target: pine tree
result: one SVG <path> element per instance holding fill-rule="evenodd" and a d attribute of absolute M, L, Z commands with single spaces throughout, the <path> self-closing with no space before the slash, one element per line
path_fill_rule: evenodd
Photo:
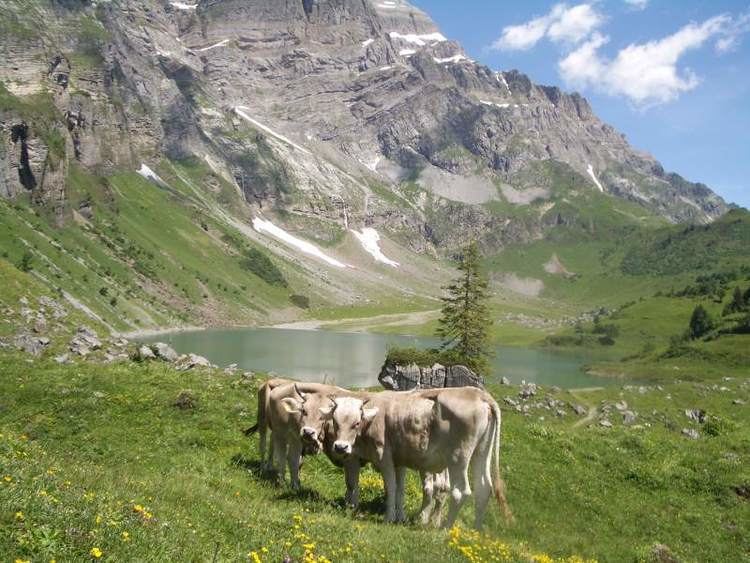
<path fill-rule="evenodd" d="M 735 313 L 740 312 L 744 310 L 746 305 L 744 297 L 741 290 L 739 286 L 737 286 L 734 291 L 732 299 L 727 305 L 724 309 L 723 314 L 726 315 Z"/>
<path fill-rule="evenodd" d="M 706 309 L 701 305 L 697 305 L 692 314 L 689 325 L 688 336 L 692 339 L 696 339 L 703 336 L 713 329 L 714 323 Z"/>
<path fill-rule="evenodd" d="M 488 280 L 481 270 L 480 255 L 477 244 L 473 243 L 465 249 L 458 268 L 461 274 L 454 282 L 445 287 L 448 296 L 443 297 L 442 315 L 436 333 L 443 341 L 442 348 L 447 349 L 457 362 L 462 363 L 478 373 L 485 375 L 489 373 L 489 360 L 491 353 L 489 342 L 490 315 L 487 304 L 488 296 Z"/>

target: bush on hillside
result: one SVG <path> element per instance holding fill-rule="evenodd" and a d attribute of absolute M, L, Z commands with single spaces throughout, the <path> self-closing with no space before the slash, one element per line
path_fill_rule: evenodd
<path fill-rule="evenodd" d="M 20 260 L 17 265 L 17 268 L 21 271 L 27 273 L 31 271 L 33 267 L 32 264 L 33 260 L 33 256 L 31 252 L 27 250 L 23 254 Z"/>
<path fill-rule="evenodd" d="M 287 287 L 288 283 L 283 274 L 270 259 L 261 251 L 253 247 L 244 250 L 244 256 L 240 263 L 241 267 L 246 270 L 251 272 L 270 285 L 282 287 Z"/>
<path fill-rule="evenodd" d="M 688 335 L 690 339 L 695 339 L 700 338 L 708 334 L 715 327 L 713 320 L 707 310 L 701 305 L 697 305 L 694 310 L 691 317 L 688 329 Z"/>
<path fill-rule="evenodd" d="M 306 309 L 310 309 L 310 300 L 307 296 L 299 294 L 292 294 L 289 299 L 292 303 L 299 308 Z"/>

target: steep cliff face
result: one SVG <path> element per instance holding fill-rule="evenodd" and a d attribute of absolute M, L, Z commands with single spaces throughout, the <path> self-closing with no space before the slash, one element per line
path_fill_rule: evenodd
<path fill-rule="evenodd" d="M 470 237 L 477 237 L 492 251 L 512 242 L 534 239 L 570 220 L 572 208 L 599 201 L 629 200 L 648 214 L 674 221 L 709 222 L 727 211 L 724 202 L 706 187 L 666 173 L 655 159 L 630 147 L 622 135 L 598 119 L 582 96 L 535 84 L 518 71 L 496 72 L 469 59 L 459 44 L 446 38 L 426 14 L 403 0 L 129 0 L 109 1 L 11 0 L 2 18 L 0 77 L 6 90 L 1 111 L 0 193 L 8 199 L 32 191 L 34 200 L 53 209 L 57 222 L 65 221 L 65 181 L 69 161 L 101 176 L 162 159 L 199 159 L 243 193 L 250 210 L 281 213 L 286 224 L 323 243 L 334 244 L 347 229 L 374 225 L 417 252 L 449 253 Z M 565 168 L 565 190 L 549 169 Z M 34 112 L 42 97 L 50 101 L 47 108 Z"/>

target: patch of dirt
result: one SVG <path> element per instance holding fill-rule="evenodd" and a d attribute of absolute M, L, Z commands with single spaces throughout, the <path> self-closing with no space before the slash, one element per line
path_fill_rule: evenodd
<path fill-rule="evenodd" d="M 566 277 L 570 277 L 575 276 L 575 273 L 569 271 L 564 265 L 559 258 L 555 252 L 552 256 L 548 262 L 544 264 L 545 271 L 551 274 L 558 275 L 562 275 Z"/>
<path fill-rule="evenodd" d="M 502 194 L 506 200 L 510 203 L 518 205 L 527 205 L 539 199 L 547 199 L 549 196 L 549 191 L 543 188 L 536 187 L 520 190 L 506 184 L 502 184 L 500 187 Z"/>
<path fill-rule="evenodd" d="M 502 275 L 498 283 L 504 288 L 521 295 L 532 297 L 538 297 L 544 289 L 544 283 L 540 280 L 533 278 L 522 278 L 513 273 Z"/>

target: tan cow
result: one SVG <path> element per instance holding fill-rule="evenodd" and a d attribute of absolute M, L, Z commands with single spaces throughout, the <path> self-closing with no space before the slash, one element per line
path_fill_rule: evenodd
<path fill-rule="evenodd" d="M 307 425 L 320 426 L 321 419 L 327 419 L 323 429 L 322 449 L 333 463 L 344 469 L 346 487 L 345 502 L 348 506 L 357 508 L 359 501 L 359 476 L 362 465 L 366 464 L 369 460 L 361 459 L 357 455 L 345 456 L 337 455 L 334 451 L 333 422 L 329 418 L 331 407 L 336 401 L 344 397 L 367 401 L 374 397 L 381 398 L 385 397 L 407 395 L 414 392 L 383 392 L 379 393 L 357 392 L 347 392 L 343 397 L 340 393 L 330 394 L 325 397 L 318 397 L 313 401 L 318 404 L 325 402 L 326 406 L 315 411 L 309 408 L 303 410 L 301 404 L 296 405 L 298 418 L 296 420 L 299 427 L 303 428 Z M 442 510 L 449 491 L 449 482 L 447 470 L 435 474 L 421 470 L 420 474 L 422 481 L 423 499 L 419 520 L 424 524 L 440 525 Z M 309 405 L 313 402 L 310 398 L 314 394 L 307 394 Z M 288 400 L 287 404 L 290 408 L 294 403 Z"/>
<path fill-rule="evenodd" d="M 285 457 L 289 468 L 292 489 L 300 489 L 299 470 L 303 454 L 316 454 L 321 450 L 323 443 L 323 427 L 325 423 L 324 408 L 331 403 L 327 395 L 349 396 L 351 392 L 338 387 L 315 383 L 301 382 L 287 384 L 276 387 L 269 393 L 265 406 L 266 422 L 272 433 L 272 466 L 283 481 L 285 473 Z"/>
<path fill-rule="evenodd" d="M 424 473 L 440 473 L 447 469 L 451 488 L 451 504 L 445 527 L 452 526 L 465 499 L 473 493 L 468 474 L 471 465 L 475 499 L 475 528 L 481 527 L 489 497 L 493 493 L 508 519 L 512 517 L 504 495 L 504 485 L 499 474 L 499 459 L 501 414 L 498 405 L 487 392 L 476 388 L 465 387 L 418 391 L 410 393 L 375 393 L 364 400 L 356 397 L 336 397 L 332 405 L 322 409 L 320 413 L 331 419 L 332 445 L 333 455 L 342 460 L 358 459 L 372 462 L 383 476 L 386 488 L 386 522 L 404 521 L 404 490 L 406 468 L 412 468 Z"/>
<path fill-rule="evenodd" d="M 268 424 L 267 420 L 268 402 L 270 398 L 270 394 L 275 388 L 280 386 L 294 383 L 293 381 L 281 378 L 274 378 L 264 382 L 262 386 L 258 389 L 257 399 L 258 403 L 257 410 L 257 423 L 251 427 L 244 430 L 244 434 L 249 437 L 258 431 L 259 435 L 259 451 L 262 463 L 265 470 L 272 470 L 273 450 L 269 452 L 268 458 L 266 458 L 266 451 Z"/>

